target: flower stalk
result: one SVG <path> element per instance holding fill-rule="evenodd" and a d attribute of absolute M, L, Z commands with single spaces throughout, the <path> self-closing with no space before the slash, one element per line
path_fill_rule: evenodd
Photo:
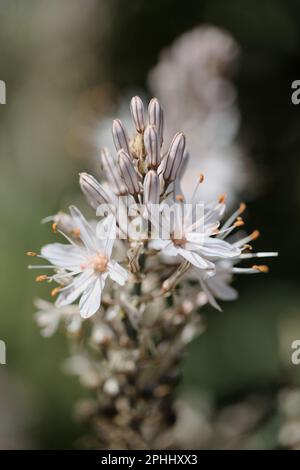
<path fill-rule="evenodd" d="M 49 337 L 60 328 L 72 345 L 70 357 L 65 363 L 65 370 L 78 376 L 82 385 L 93 391 L 93 398 L 78 405 L 78 417 L 89 426 L 90 434 L 88 446 L 98 448 L 148 449 L 177 447 L 172 432 L 176 417 L 174 404 L 176 388 L 181 379 L 181 363 L 186 344 L 200 333 L 203 321 L 199 311 L 206 302 L 220 310 L 219 301 L 236 299 L 237 293 L 231 284 L 234 273 L 266 273 L 266 265 L 252 264 L 253 257 L 277 256 L 274 252 L 253 253 L 250 246 L 259 233 L 237 234 L 244 224 L 240 216 L 245 208 L 243 204 L 223 223 L 226 206 L 224 196 L 208 204 L 196 201 L 186 205 L 184 195 L 175 192 L 175 188 L 180 182 L 180 172 L 186 153 L 186 139 L 182 132 L 177 133 L 165 152 L 163 135 L 164 121 L 162 107 L 156 98 L 149 103 L 147 119 L 141 98 L 135 96 L 131 101 L 131 111 L 136 132 L 131 141 L 121 121 L 117 119 L 113 121 L 112 132 L 117 154 L 113 155 L 106 149 L 102 151 L 101 159 L 107 179 L 100 183 L 88 173 L 80 173 L 80 186 L 89 204 L 95 211 L 95 220 L 88 221 L 76 207 L 71 206 L 69 215 L 61 213 L 47 219 L 55 224 L 55 237 L 64 237 L 66 243 L 56 242 L 42 247 L 40 254 L 31 251 L 27 254 L 34 259 L 44 258 L 46 265 L 30 265 L 31 269 L 45 269 L 47 274 L 39 274 L 35 280 L 57 283 L 51 294 L 56 298 L 55 303 L 38 300 L 37 320 L 43 335 Z M 252 265 L 244 267 L 236 266 L 241 262 L 248 262 L 250 257 Z M 196 183 L 203 182 L 203 174 Z"/>

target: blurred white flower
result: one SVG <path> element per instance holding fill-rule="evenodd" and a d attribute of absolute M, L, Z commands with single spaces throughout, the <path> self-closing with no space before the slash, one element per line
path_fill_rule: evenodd
<path fill-rule="evenodd" d="M 239 52 L 238 45 L 228 33 L 215 27 L 207 26 L 202 26 L 184 34 L 175 41 L 172 46 L 162 51 L 158 62 L 149 75 L 149 85 L 151 90 L 161 101 L 168 116 L 166 131 L 166 136 L 168 140 L 173 132 L 179 129 L 183 131 L 187 138 L 190 157 L 189 161 L 181 179 L 183 193 L 188 197 L 191 193 L 195 173 L 200 171 L 205 173 L 208 184 L 202 187 L 203 200 L 215 199 L 220 191 L 228 192 L 230 203 L 235 199 L 241 189 L 245 189 L 249 175 L 249 168 L 246 168 L 246 161 L 242 150 L 235 140 L 239 126 L 239 115 L 236 103 L 236 91 L 230 79 L 230 75 Z"/>
<path fill-rule="evenodd" d="M 82 320 L 79 314 L 79 310 L 77 305 L 71 305 L 59 308 L 57 307 L 51 302 L 46 301 L 42 299 L 38 299 L 35 301 L 35 305 L 38 310 L 36 313 L 36 320 L 38 325 L 41 329 L 42 336 L 47 337 L 51 337 L 57 330 L 61 322 L 63 322 L 68 333 L 75 334 L 79 332 L 81 328 Z"/>

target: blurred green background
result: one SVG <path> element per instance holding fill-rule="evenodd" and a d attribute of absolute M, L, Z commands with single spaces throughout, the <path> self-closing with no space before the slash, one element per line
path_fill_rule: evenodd
<path fill-rule="evenodd" d="M 79 201 L 77 175 L 80 170 L 93 170 L 88 146 L 83 145 L 74 130 L 74 122 L 87 121 L 91 114 L 100 118 L 113 109 L 121 96 L 129 90 L 147 90 L 147 73 L 156 63 L 161 49 L 171 44 L 177 36 L 198 25 L 210 24 L 227 29 L 241 46 L 240 62 L 235 78 L 242 121 L 240 139 L 263 176 L 260 191 L 252 197 L 246 216 L 249 226 L 261 230 L 262 236 L 256 243 L 257 250 L 279 250 L 280 258 L 272 261 L 270 275 L 238 278 L 235 285 L 241 293 L 238 302 L 225 304 L 223 313 L 206 308 L 207 331 L 190 346 L 185 361 L 185 381 L 179 393 L 206 393 L 219 404 L 238 400 L 249 393 L 261 393 L 272 397 L 281 386 L 300 386 L 300 367 L 290 365 L 291 341 L 300 337 L 299 241 L 300 211 L 300 107 L 291 104 L 291 81 L 300 78 L 300 3 L 295 0 L 197 0 L 183 3 L 178 0 L 101 0 L 0 0 L 0 78 L 7 84 L 7 105 L 0 105 L 0 199 L 1 295 L 0 338 L 7 343 L 7 366 L 0 366 L 0 422 L 6 416 L 0 427 L 0 447 L 71 448 L 84 431 L 72 420 L 72 406 L 83 393 L 75 378 L 67 376 L 61 371 L 61 362 L 68 354 L 62 337 L 42 339 L 33 318 L 33 299 L 38 296 L 49 297 L 48 289 L 34 283 L 32 272 L 28 272 L 25 251 L 38 249 L 53 238 L 48 226 L 39 224 L 42 218 Z M 262 448 L 276 445 L 276 420 L 262 439 Z"/>

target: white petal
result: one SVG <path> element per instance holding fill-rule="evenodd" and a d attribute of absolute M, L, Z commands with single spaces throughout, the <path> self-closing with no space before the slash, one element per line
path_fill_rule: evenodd
<path fill-rule="evenodd" d="M 128 278 L 129 273 L 118 263 L 115 261 L 111 260 L 108 265 L 109 274 L 112 280 L 116 282 L 121 285 L 124 285 Z"/>
<path fill-rule="evenodd" d="M 55 303 L 56 307 L 61 307 L 70 304 L 76 300 L 82 293 L 92 281 L 94 276 L 94 270 L 85 270 L 82 274 L 78 275 L 73 281 L 72 283 L 62 289 Z"/>
<path fill-rule="evenodd" d="M 224 281 L 220 279 L 218 275 L 216 275 L 206 281 L 208 286 L 217 298 L 222 299 L 220 300 L 231 301 L 236 300 L 238 297 L 238 292 Z"/>
<path fill-rule="evenodd" d="M 149 246 L 150 249 L 161 251 L 168 256 L 176 256 L 178 255 L 178 251 L 174 246 L 173 242 L 170 240 L 156 239 L 154 239 L 150 241 Z"/>
<path fill-rule="evenodd" d="M 88 250 L 92 252 L 97 251 L 98 246 L 97 245 L 97 240 L 95 232 L 82 214 L 76 206 L 70 206 L 70 212 L 74 221 L 76 228 L 79 228 L 80 233 L 80 237 L 82 241 Z"/>
<path fill-rule="evenodd" d="M 151 229 L 151 233 L 152 237 L 159 238 L 165 240 L 170 239 L 170 219 L 169 214 L 170 216 L 170 211 L 169 207 L 165 204 L 159 207 L 155 204 L 148 204 L 147 208 L 149 215 L 149 219 L 152 225 Z"/>
<path fill-rule="evenodd" d="M 205 237 L 203 245 L 199 247 L 199 250 L 203 255 L 211 257 L 219 257 L 221 258 L 236 257 L 240 255 L 240 250 L 236 247 L 223 240 L 217 239 L 218 238 Z"/>
<path fill-rule="evenodd" d="M 103 245 L 104 254 L 109 258 L 110 258 L 115 240 L 116 240 L 116 220 L 114 216 L 115 215 L 109 214 L 102 222 L 101 220 L 101 225 L 97 224 L 97 237 L 99 234 L 103 237 L 101 241 Z"/>
<path fill-rule="evenodd" d="M 71 245 L 56 243 L 45 245 L 41 250 L 41 255 L 54 265 L 71 270 L 73 270 L 83 263 L 85 259 L 83 251 L 78 247 Z"/>
<path fill-rule="evenodd" d="M 216 309 L 220 311 L 222 311 L 221 307 L 219 305 L 212 294 L 205 282 L 202 280 L 200 280 L 201 286 L 206 295 L 208 302 Z"/>
<path fill-rule="evenodd" d="M 100 306 L 101 300 L 102 291 L 104 287 L 105 281 L 105 277 L 102 275 L 97 277 L 94 281 L 90 283 L 86 290 L 82 294 L 79 304 L 80 314 L 83 318 L 87 318 L 91 316 L 96 313 Z"/>
<path fill-rule="evenodd" d="M 212 269 L 214 268 L 214 264 L 206 260 L 198 254 L 194 252 L 186 250 L 182 248 L 178 248 L 178 253 L 188 261 L 196 267 L 202 269 Z"/>

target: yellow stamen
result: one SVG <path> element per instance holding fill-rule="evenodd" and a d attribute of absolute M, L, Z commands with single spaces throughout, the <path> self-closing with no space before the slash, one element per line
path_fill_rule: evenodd
<path fill-rule="evenodd" d="M 247 244 L 245 244 L 242 249 L 242 251 L 248 250 L 252 251 L 250 250 L 253 250 L 253 247 L 251 245 Z"/>
<path fill-rule="evenodd" d="M 52 231 L 55 233 L 57 233 L 57 225 L 58 225 L 55 221 L 52 225 Z"/>
<path fill-rule="evenodd" d="M 237 217 L 237 219 L 235 223 L 234 224 L 235 227 L 239 227 L 244 225 L 245 223 L 241 217 Z"/>
<path fill-rule="evenodd" d="M 36 277 L 35 280 L 37 282 L 42 282 L 48 279 L 48 276 L 46 275 L 40 275 Z"/>
<path fill-rule="evenodd" d="M 51 293 L 51 297 L 54 297 L 60 292 L 61 288 L 57 287 L 53 289 L 52 289 Z"/>
<path fill-rule="evenodd" d="M 242 202 L 241 201 L 239 209 L 239 213 L 241 214 L 245 211 L 246 207 L 246 204 Z"/>
<path fill-rule="evenodd" d="M 203 173 L 199 173 L 198 175 L 199 179 L 199 183 L 203 183 L 203 182 L 205 178 L 204 174 Z"/>
<path fill-rule="evenodd" d="M 252 268 L 257 270 L 262 273 L 267 273 L 269 271 L 269 267 L 266 265 L 253 265 Z"/>
<path fill-rule="evenodd" d="M 260 232 L 258 230 L 254 230 L 250 236 L 252 240 L 256 240 L 260 235 Z"/>
<path fill-rule="evenodd" d="M 218 201 L 221 205 L 222 204 L 225 202 L 226 198 L 226 194 L 224 193 L 225 194 L 221 194 L 218 199 Z"/>
<path fill-rule="evenodd" d="M 35 252 L 29 251 L 25 254 L 28 256 L 33 257 L 37 256 L 37 253 Z"/>
<path fill-rule="evenodd" d="M 182 194 L 178 194 L 176 197 L 176 201 L 181 202 L 185 201 L 184 200 L 184 196 Z"/>

